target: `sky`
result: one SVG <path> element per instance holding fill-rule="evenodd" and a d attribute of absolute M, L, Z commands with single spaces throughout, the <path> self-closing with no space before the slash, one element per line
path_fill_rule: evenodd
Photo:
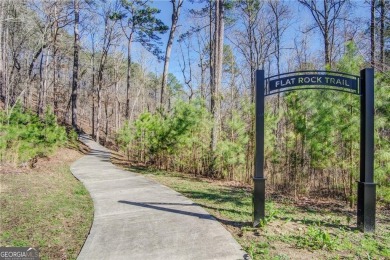
<path fill-rule="evenodd" d="M 286 32 L 282 40 L 282 44 L 287 48 L 292 48 L 294 38 L 301 33 L 302 29 L 307 26 L 314 23 L 314 20 L 309 11 L 295 0 L 285 1 L 291 10 L 293 19 L 290 23 L 290 27 Z M 158 14 L 158 18 L 162 20 L 167 26 L 171 27 L 172 3 L 168 0 L 156 0 L 152 2 L 152 6 L 156 7 L 162 11 Z M 349 18 L 352 20 L 358 18 L 369 19 L 370 15 L 369 10 L 369 4 L 363 0 L 352 0 L 353 8 L 350 12 Z M 176 37 L 173 46 L 169 72 L 174 74 L 179 80 L 183 82 L 183 78 L 179 63 L 180 52 L 177 41 L 178 33 L 176 31 Z M 178 24 L 179 24 L 179 31 L 182 32 L 189 28 L 189 20 L 186 20 L 188 12 L 191 8 L 196 9 L 202 8 L 203 4 L 197 3 L 192 3 L 188 0 L 184 0 L 184 2 Z M 318 52 L 322 49 L 321 35 L 317 32 L 313 32 L 312 40 L 310 44 L 313 53 Z M 149 69 L 153 72 L 161 74 L 163 67 L 163 62 L 158 63 L 153 57 L 149 58 L 155 61 L 150 64 Z M 161 36 L 162 45 L 160 47 L 165 54 L 165 50 L 169 32 L 165 33 L 167 34 Z M 137 47 L 140 51 L 136 52 L 134 60 L 141 59 L 141 53 L 145 54 L 141 51 L 142 47 L 138 45 Z M 228 42 L 225 38 L 225 43 L 229 43 Z M 288 55 L 288 53 L 284 53 L 284 55 Z"/>

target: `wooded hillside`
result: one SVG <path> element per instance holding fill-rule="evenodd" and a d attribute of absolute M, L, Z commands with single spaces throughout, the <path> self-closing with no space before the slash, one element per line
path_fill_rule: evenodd
<path fill-rule="evenodd" d="M 44 0 L 26 1 L 3 0 L 0 4 L 0 96 L 5 114 L 10 115 L 19 102 L 24 110 L 31 110 L 42 118 L 47 110 L 52 110 L 59 121 L 90 134 L 99 142 L 122 150 L 133 163 L 141 163 L 166 169 L 250 183 L 253 176 L 254 146 L 254 123 L 255 69 L 264 69 L 267 76 L 299 70 L 331 70 L 358 75 L 361 69 L 372 66 L 375 70 L 375 181 L 379 184 L 378 200 L 390 203 L 390 2 L 386 0 L 354 1 L 340 0 L 320 0 L 278 1 L 240 0 L 194 1 L 172 0 L 162 6 L 171 8 L 159 10 L 159 2 L 132 0 L 105 1 L 77 0 L 70 1 Z M 333 196 L 354 205 L 359 166 L 360 98 L 351 94 L 320 90 L 309 90 L 280 94 L 266 98 L 265 168 L 268 187 L 298 196 Z M 1 124 L 10 124 L 5 115 Z M 2 143 L 1 149 L 7 149 L 7 142 Z"/>

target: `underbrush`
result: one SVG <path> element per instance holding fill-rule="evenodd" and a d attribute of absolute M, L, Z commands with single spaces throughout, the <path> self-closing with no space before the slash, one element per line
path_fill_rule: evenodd
<path fill-rule="evenodd" d="M 16 105 L 8 114 L 3 111 L 0 111 L 0 162 L 5 163 L 10 163 L 16 165 L 21 165 L 29 163 L 32 167 L 38 158 L 47 156 L 51 154 L 59 147 L 63 146 L 69 142 L 77 139 L 77 135 L 73 130 L 67 133 L 66 128 L 58 124 L 55 116 L 49 109 L 42 118 L 30 111 L 24 111 L 21 105 Z"/>

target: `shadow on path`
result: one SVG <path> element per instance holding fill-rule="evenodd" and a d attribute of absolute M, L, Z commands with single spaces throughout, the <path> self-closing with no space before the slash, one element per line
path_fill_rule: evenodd
<path fill-rule="evenodd" d="M 160 206 L 154 206 L 157 205 L 171 205 L 192 206 L 198 206 L 195 204 L 190 204 L 170 203 L 149 203 L 143 202 L 145 203 L 139 202 L 134 202 L 128 201 L 120 200 L 117 202 L 136 206 L 158 210 L 174 213 L 179 214 L 196 217 L 198 218 L 211 220 L 215 221 L 215 218 L 208 214 L 204 214 L 191 212 L 174 209 L 162 207 Z"/>
<path fill-rule="evenodd" d="M 95 212 L 93 224 L 87 239 L 78 257 L 79 260 L 104 259 L 126 260 L 131 259 L 156 260 L 174 259 L 181 260 L 191 259 L 218 260 L 225 260 L 248 259 L 248 256 L 230 234 L 220 223 L 197 204 L 182 195 L 156 182 L 147 180 L 143 176 L 118 168 L 111 163 L 112 156 L 109 150 L 93 141 L 89 136 L 81 135 L 80 140 L 90 147 L 88 154 L 71 165 L 71 170 L 74 176 L 81 181 L 89 191 L 94 203 Z M 168 212 L 168 214 L 160 214 L 165 226 L 158 222 L 146 222 L 133 223 L 135 217 L 141 219 L 154 210 Z M 139 206 L 148 209 L 140 213 Z M 123 178 L 123 176 L 136 177 L 138 178 Z M 190 229 L 192 234 L 187 234 Z M 150 236 L 150 232 L 156 235 Z"/>
<path fill-rule="evenodd" d="M 166 203 L 144 202 L 134 202 L 128 201 L 120 200 L 117 202 L 121 203 L 141 207 L 169 212 L 177 214 L 179 214 L 196 217 L 202 219 L 206 219 L 214 221 L 216 220 L 224 224 L 225 225 L 235 227 L 251 226 L 252 222 L 236 221 L 232 221 L 223 219 L 207 214 L 197 213 L 180 210 L 157 206 L 155 205 L 161 205 L 184 206 L 186 207 L 191 206 L 200 206 L 204 207 L 204 205 L 194 203 L 190 204 L 178 203 Z"/>

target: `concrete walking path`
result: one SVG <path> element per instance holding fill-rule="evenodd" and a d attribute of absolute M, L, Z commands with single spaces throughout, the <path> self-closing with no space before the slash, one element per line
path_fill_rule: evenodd
<path fill-rule="evenodd" d="M 71 171 L 87 188 L 94 202 L 94 219 L 90 233 L 77 259 L 93 260 L 98 259 L 165 259 L 197 259 L 201 260 L 210 259 L 248 259 L 247 255 L 226 229 L 203 209 L 184 196 L 156 182 L 137 174 L 120 169 L 111 163 L 109 151 L 95 142 L 87 136 L 83 135 L 79 139 L 91 148 L 90 153 L 72 164 Z"/>

